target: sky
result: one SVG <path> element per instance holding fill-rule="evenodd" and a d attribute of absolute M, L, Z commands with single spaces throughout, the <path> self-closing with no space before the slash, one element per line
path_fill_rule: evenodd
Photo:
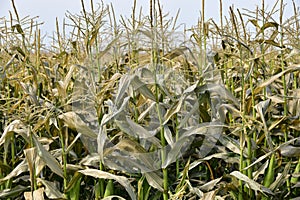
<path fill-rule="evenodd" d="M 55 29 L 55 19 L 58 17 L 60 24 L 65 16 L 66 11 L 69 11 L 74 14 L 79 13 L 81 9 L 81 0 L 14 0 L 21 19 L 22 18 L 29 15 L 30 17 L 39 16 L 39 21 L 45 23 L 40 27 L 44 33 L 51 34 Z M 160 2 L 163 7 L 163 13 L 170 13 L 170 16 L 175 16 L 179 8 L 180 12 L 178 23 L 185 23 L 187 27 L 191 27 L 192 25 L 196 25 L 200 15 L 201 5 L 201 0 L 160 0 Z M 261 6 L 262 0 L 223 0 L 223 14 L 228 16 L 228 10 L 229 6 L 234 5 L 234 9 L 239 8 L 243 12 L 242 8 L 244 8 L 255 11 L 256 6 Z M 133 0 L 103 0 L 104 4 L 108 4 L 112 3 L 114 7 L 117 16 L 122 15 L 130 18 L 133 2 Z M 205 19 L 213 18 L 217 22 L 219 19 L 219 0 L 205 0 Z M 8 16 L 9 10 L 13 11 L 11 0 L 0 0 L 0 17 Z M 139 9 L 142 5 L 144 15 L 147 15 L 149 11 L 149 0 L 137 0 L 138 6 Z M 284 3 L 287 4 L 286 11 L 286 17 L 293 12 L 292 5 L 292 0 L 284 0 Z M 269 12 L 277 0 L 265 0 L 266 7 Z M 300 0 L 294 0 L 299 7 L 300 5 Z M 88 6 L 89 0 L 84 0 Z M 94 0 L 94 3 L 100 2 L 100 0 Z"/>

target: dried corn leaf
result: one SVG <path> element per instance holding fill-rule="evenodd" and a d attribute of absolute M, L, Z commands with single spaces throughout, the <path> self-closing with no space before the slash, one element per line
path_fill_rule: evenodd
<path fill-rule="evenodd" d="M 165 121 L 164 120 L 163 125 L 166 125 L 172 116 L 180 111 L 182 106 L 185 99 L 185 96 L 181 96 L 180 99 L 175 101 L 171 107 L 171 108 L 168 109 L 164 117 Z"/>
<path fill-rule="evenodd" d="M 132 200 L 136 200 L 136 196 L 134 192 L 134 188 L 131 185 L 129 181 L 126 177 L 122 176 L 118 176 L 110 173 L 99 170 L 93 169 L 86 169 L 84 170 L 80 170 L 79 172 L 87 176 L 91 176 L 95 178 L 107 179 L 111 179 L 116 181 L 122 185 L 125 188 Z"/>
<path fill-rule="evenodd" d="M 216 193 L 217 195 L 218 190 L 213 190 L 215 191 L 211 191 L 203 194 L 203 198 L 202 196 L 201 200 L 211 200 L 216 198 Z"/>
<path fill-rule="evenodd" d="M 30 186 L 24 187 L 26 186 L 19 185 L 15 187 L 10 189 L 5 189 L 1 191 L 0 192 L 0 198 L 2 199 L 6 199 L 13 198 L 18 196 L 23 192 L 26 190 L 27 190 L 31 187 Z"/>
<path fill-rule="evenodd" d="M 200 190 L 203 191 L 208 191 L 212 190 L 216 185 L 217 187 L 217 184 L 221 181 L 222 177 L 215 179 L 210 181 L 199 187 Z"/>
<path fill-rule="evenodd" d="M 285 183 L 286 183 L 286 181 L 289 177 L 289 172 L 291 165 L 291 161 L 287 163 L 284 168 L 283 172 L 278 174 L 278 176 L 277 176 L 275 181 L 271 184 L 269 188 L 273 191 L 275 191 L 281 186 Z"/>
<path fill-rule="evenodd" d="M 270 189 L 265 187 L 262 185 L 251 179 L 247 176 L 238 171 L 234 171 L 230 173 L 230 175 L 235 177 L 240 180 L 244 181 L 250 188 L 256 191 L 258 191 L 264 194 L 269 194 L 274 195 L 274 194 Z"/>
<path fill-rule="evenodd" d="M 285 157 L 296 157 L 296 158 L 300 157 L 300 147 L 296 147 L 291 145 L 287 145 L 282 147 L 281 146 L 280 151 L 281 155 Z"/>
<path fill-rule="evenodd" d="M 54 157 L 54 156 L 49 153 L 38 140 L 34 135 L 32 135 L 33 139 L 34 142 L 37 148 L 38 152 L 38 154 L 43 160 L 46 164 L 53 172 L 62 177 L 64 177 L 63 175 L 63 171 L 60 164 L 58 162 Z"/>
<path fill-rule="evenodd" d="M 60 115 L 59 116 L 58 118 L 62 119 L 67 126 L 71 129 L 75 130 L 85 136 L 96 139 L 97 138 L 97 134 L 87 125 L 86 124 L 75 112 L 71 111 L 69 112 L 67 112 Z"/>
<path fill-rule="evenodd" d="M 42 188 L 38 188 L 40 189 L 35 190 L 32 192 L 24 192 L 24 196 L 25 200 L 44 200 L 44 189 Z"/>
<path fill-rule="evenodd" d="M 295 71 L 299 71 L 300 69 L 300 65 L 295 65 L 293 66 L 292 66 L 281 72 L 275 75 L 274 75 L 270 78 L 262 83 L 254 89 L 254 94 L 258 94 L 261 90 L 272 83 L 276 80 L 280 78 L 284 75 L 288 73 L 294 72 Z"/>
<path fill-rule="evenodd" d="M 131 82 L 131 83 L 135 89 L 136 90 L 137 90 L 147 98 L 153 100 L 151 101 L 156 101 L 156 99 L 152 92 L 147 86 L 148 85 L 144 83 L 136 76 L 134 76 L 134 77 Z"/>
<path fill-rule="evenodd" d="M 157 189 L 162 192 L 163 192 L 163 180 L 157 173 L 153 172 L 148 172 L 144 174 L 146 178 L 148 183 L 149 183 L 149 185 L 156 189 Z"/>
<path fill-rule="evenodd" d="M 55 183 L 39 178 L 37 178 L 37 182 L 40 183 L 42 183 L 45 188 L 44 187 L 44 191 L 46 195 L 49 199 L 66 199 L 65 195 L 59 191 L 60 190 L 56 187 Z"/>
<path fill-rule="evenodd" d="M 267 100 L 259 102 L 256 106 L 255 104 L 255 109 L 256 109 L 263 123 L 264 127 L 265 139 L 266 137 L 267 143 L 270 149 L 273 149 L 274 148 L 273 145 L 269 130 L 267 126 L 267 124 L 264 116 L 270 104 L 271 100 L 269 99 L 267 99 Z"/>
<path fill-rule="evenodd" d="M 14 133 L 21 135 L 28 143 L 29 141 L 27 134 L 27 130 L 26 128 L 20 120 L 14 120 L 7 126 L 5 128 L 1 136 L 0 141 L 0 146 L 5 143 L 9 143 L 10 141 L 11 135 L 12 137 Z"/>
<path fill-rule="evenodd" d="M 19 175 L 24 172 L 28 172 L 28 164 L 26 160 L 24 160 L 16 166 L 8 175 L 3 178 L 0 179 L 0 183 L 8 180 Z"/>

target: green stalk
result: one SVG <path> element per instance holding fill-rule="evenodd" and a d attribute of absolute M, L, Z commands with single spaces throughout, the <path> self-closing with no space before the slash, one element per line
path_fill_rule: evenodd
<path fill-rule="evenodd" d="M 178 125 L 179 125 L 178 118 L 177 114 L 175 114 L 175 126 L 174 124 L 175 130 L 175 136 L 177 142 L 179 138 L 179 134 Z M 176 161 L 176 177 L 179 177 L 180 167 L 180 163 L 178 159 Z"/>
<path fill-rule="evenodd" d="M 243 170 L 243 163 L 244 159 L 243 157 L 244 149 L 242 144 L 240 144 L 241 151 L 239 163 L 239 171 L 242 172 Z M 243 196 L 243 181 L 241 180 L 239 180 L 239 187 L 238 200 L 242 200 L 244 199 Z M 241 131 L 241 135 L 244 134 Z M 241 138 L 242 136 L 240 136 L 240 137 Z"/>
<path fill-rule="evenodd" d="M 269 163 L 269 164 L 266 176 L 265 176 L 263 184 L 265 187 L 269 187 L 274 180 L 274 176 L 275 164 L 275 154 L 274 152 L 271 156 Z"/>
<path fill-rule="evenodd" d="M 80 198 L 80 194 L 81 190 L 80 192 L 81 181 L 82 177 L 79 177 L 78 179 L 71 190 L 67 193 L 69 193 L 68 196 L 70 200 L 79 200 Z M 78 173 L 77 171 L 75 174 Z"/>
<path fill-rule="evenodd" d="M 63 168 L 64 180 L 64 190 L 66 190 L 67 186 L 67 155 L 65 149 L 66 151 L 65 147 L 65 143 L 64 138 L 65 138 L 63 133 L 63 127 L 61 126 L 60 125 L 59 132 L 60 139 L 62 151 Z M 68 133 L 67 131 L 68 129 L 67 127 L 65 130 L 65 135 L 69 134 Z"/>
<path fill-rule="evenodd" d="M 299 158 L 295 169 L 294 172 L 294 174 L 298 174 L 300 171 L 300 158 Z M 292 177 L 290 182 L 293 184 L 296 184 L 297 183 L 299 178 L 297 177 Z"/>
<path fill-rule="evenodd" d="M 164 148 L 166 145 L 166 143 L 164 135 L 164 129 L 162 116 L 161 111 L 159 104 L 159 93 L 157 83 L 155 88 L 156 100 L 156 106 L 159 119 L 160 125 L 160 136 L 162 148 L 161 151 L 161 155 L 162 161 L 161 159 L 162 164 L 165 162 L 166 158 L 166 153 Z M 168 173 L 167 168 L 164 168 L 162 169 L 163 173 L 163 187 L 164 191 L 163 194 L 163 198 L 164 200 L 168 200 Z"/>
<path fill-rule="evenodd" d="M 159 96 L 160 96 L 159 92 L 159 88 L 156 74 L 159 69 L 158 68 L 159 59 L 159 55 L 157 47 L 157 28 L 156 30 L 157 24 L 157 19 L 156 12 L 153 3 L 154 2 L 156 1 L 150 0 L 150 20 L 151 32 L 154 39 L 152 39 L 152 65 L 155 70 L 155 87 L 156 107 L 160 124 L 160 136 L 162 148 L 161 153 L 161 158 L 162 158 L 161 162 L 162 164 L 165 162 L 166 154 L 164 147 L 165 147 L 166 143 L 164 136 L 164 132 L 163 121 L 161 110 L 159 104 Z M 163 198 L 164 200 L 168 200 L 168 172 L 166 168 L 162 168 L 163 174 L 163 190 L 164 188 L 163 194 Z"/>
<path fill-rule="evenodd" d="M 104 193 L 105 183 L 103 179 L 99 179 L 98 182 L 98 187 L 96 191 L 97 191 L 99 195 L 95 197 L 100 197 L 100 198 L 104 197 Z M 102 161 L 100 161 L 99 166 L 100 170 L 103 171 L 104 171 L 104 167 Z"/>
<path fill-rule="evenodd" d="M 108 181 L 108 182 L 106 186 L 106 191 L 105 189 L 104 197 L 107 197 L 114 194 L 114 187 L 113 180 L 111 179 L 109 180 Z"/>
<path fill-rule="evenodd" d="M 11 140 L 11 164 L 9 164 L 13 167 L 11 168 L 14 168 L 15 160 L 15 135 L 13 134 L 10 140 Z M 6 188 L 11 188 L 12 184 L 12 179 L 9 179 L 6 183 Z M 6 159 L 4 160 L 6 161 Z M 6 164 L 8 163 L 4 163 Z"/>
<path fill-rule="evenodd" d="M 252 154 L 253 154 L 251 142 L 251 136 L 249 135 L 248 134 L 246 138 L 247 142 L 247 151 L 248 155 L 247 162 L 247 166 L 251 165 L 252 161 Z M 247 175 L 250 179 L 254 179 L 253 178 L 252 174 L 253 170 L 251 166 L 247 171 Z M 253 192 L 250 188 L 249 191 L 249 195 L 251 199 L 253 196 Z"/>
<path fill-rule="evenodd" d="M 274 181 L 275 173 L 275 161 L 276 157 L 274 152 L 271 156 L 269 163 L 268 170 L 267 168 L 267 173 L 264 179 L 263 184 L 265 187 L 269 187 Z M 264 196 L 263 195 L 262 200 L 266 200 L 270 198 L 266 196 Z"/>

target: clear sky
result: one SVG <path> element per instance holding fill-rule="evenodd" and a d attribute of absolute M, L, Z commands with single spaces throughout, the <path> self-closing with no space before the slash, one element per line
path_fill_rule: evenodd
<path fill-rule="evenodd" d="M 29 15 L 32 17 L 39 16 L 39 21 L 42 21 L 46 23 L 40 28 L 45 32 L 50 33 L 55 30 L 55 19 L 57 16 L 61 23 L 67 10 L 73 13 L 79 13 L 81 9 L 81 0 L 15 0 L 17 9 L 21 18 Z M 170 12 L 170 16 L 174 16 L 179 8 L 180 12 L 178 23 L 185 23 L 189 27 L 196 24 L 200 15 L 201 5 L 201 0 L 160 0 L 164 13 Z M 223 0 L 223 13 L 227 15 L 229 6 L 234 5 L 234 8 L 246 8 L 254 11 L 257 5 L 261 6 L 262 0 Z M 125 16 L 129 17 L 131 12 L 131 8 L 133 4 L 133 0 L 102 0 L 106 4 L 113 3 L 117 16 L 121 14 Z M 213 18 L 218 22 L 219 16 L 219 0 L 205 0 L 205 9 L 206 19 Z M 11 0 L 0 0 L 0 17 L 8 16 L 8 10 L 12 11 Z M 149 0 L 137 0 L 138 4 L 138 8 L 143 7 L 143 11 L 145 15 L 149 13 Z M 284 0 L 285 4 L 287 4 L 286 11 L 286 15 L 293 13 L 292 6 L 292 0 Z M 264 0 L 268 11 L 270 11 L 276 0 Z M 300 0 L 294 0 L 299 7 L 300 5 Z M 90 0 L 84 0 L 88 6 Z M 94 0 L 95 4 L 101 0 Z"/>

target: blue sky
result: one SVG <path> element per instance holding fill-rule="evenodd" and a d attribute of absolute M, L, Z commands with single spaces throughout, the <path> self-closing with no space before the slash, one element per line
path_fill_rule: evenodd
<path fill-rule="evenodd" d="M 73 13 L 79 13 L 81 8 L 81 0 L 15 0 L 20 17 L 24 17 L 28 15 L 32 17 L 39 16 L 39 21 L 42 21 L 46 23 L 40 28 L 45 32 L 50 33 L 55 30 L 55 19 L 57 16 L 61 23 L 67 10 Z M 201 0 L 160 0 L 164 13 L 170 12 L 170 16 L 174 16 L 179 8 L 180 12 L 178 23 L 185 23 L 189 27 L 196 24 L 200 15 L 201 5 Z M 234 8 L 244 8 L 252 10 L 255 10 L 256 6 L 261 6 L 261 0 L 223 0 L 223 13 L 227 15 L 229 6 L 234 5 Z M 106 4 L 113 3 L 117 16 L 121 14 L 125 16 L 129 17 L 131 12 L 131 8 L 133 4 L 133 0 L 102 0 Z M 218 22 L 219 16 L 219 0 L 206 0 L 205 4 L 206 19 L 213 18 Z M 11 0 L 1 0 L 0 7 L 0 17 L 8 16 L 8 10 L 12 11 Z M 137 0 L 138 4 L 138 8 L 142 5 L 145 16 L 149 11 L 149 0 Z M 287 5 L 286 10 L 286 15 L 293 13 L 292 6 L 292 0 L 286 0 L 284 1 Z M 265 0 L 266 6 L 269 11 L 277 0 Z M 295 0 L 295 1 L 300 7 L 299 0 Z M 100 2 L 100 0 L 94 0 L 94 2 Z M 84 0 L 88 4 L 89 0 Z"/>

